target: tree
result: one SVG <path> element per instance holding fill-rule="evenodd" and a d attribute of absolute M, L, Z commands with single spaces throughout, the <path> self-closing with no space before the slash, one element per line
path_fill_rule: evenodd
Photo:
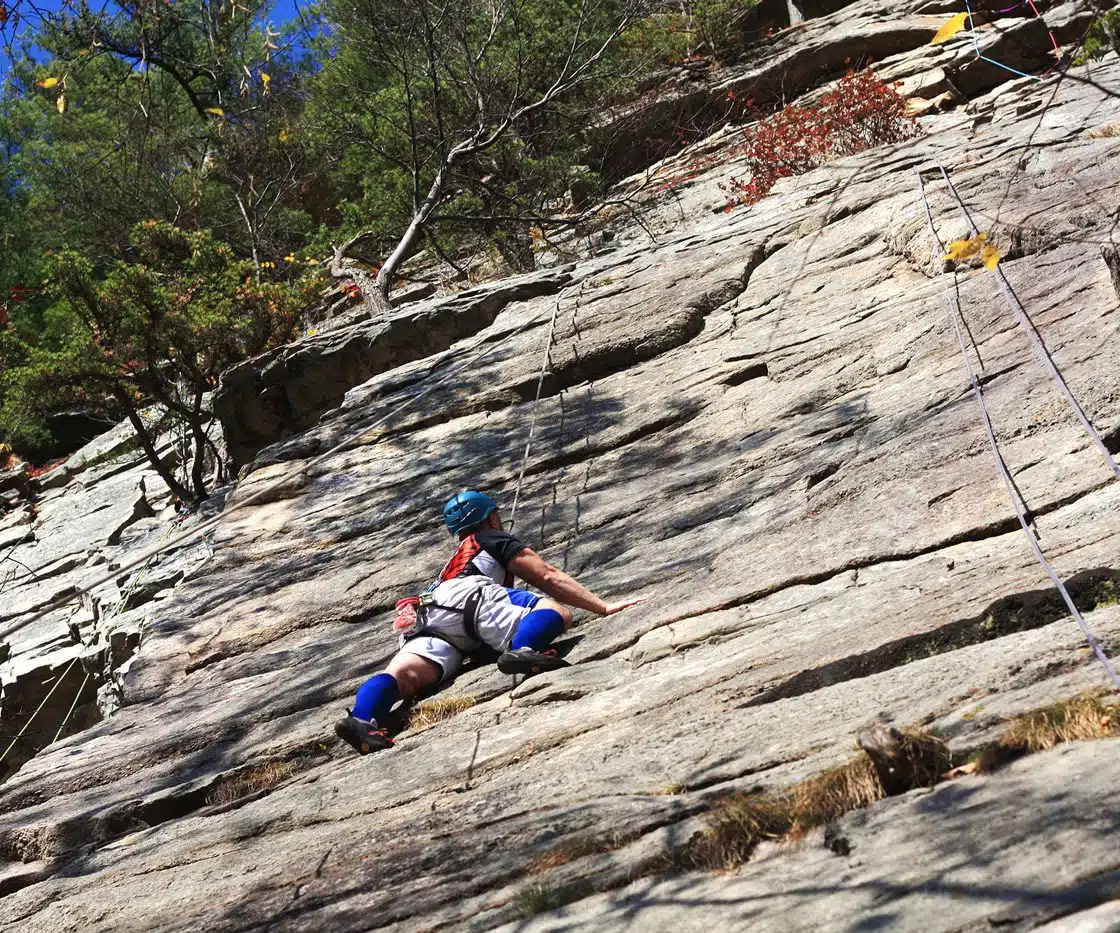
<path fill-rule="evenodd" d="M 537 168 L 561 149 L 562 138 L 572 150 L 596 98 L 617 62 L 611 55 L 624 33 L 648 11 L 643 0 L 327 0 L 324 13 L 337 33 L 338 53 L 325 69 L 317 103 L 326 130 L 376 166 L 378 180 L 391 179 L 384 202 L 391 220 L 366 228 L 334 250 L 330 273 L 356 281 L 370 314 L 383 314 L 402 266 L 438 223 L 486 224 L 548 222 L 531 212 L 543 213 Z M 386 243 L 387 258 L 374 270 L 368 272 L 346 258 L 358 241 L 373 236 Z"/>
<path fill-rule="evenodd" d="M 317 222 L 303 208 L 319 166 L 299 130 L 308 79 L 316 70 L 314 43 L 290 47 L 282 33 L 261 22 L 269 7 L 267 0 L 235 5 L 198 0 L 142 2 L 93 8 L 84 3 L 63 4 L 52 11 L 27 3 L 7 6 L 10 20 L 0 30 L 10 60 L 0 102 L 0 437 L 45 441 L 42 399 L 71 405 L 83 398 L 99 410 L 109 392 L 102 377 L 80 394 L 73 382 L 29 400 L 10 375 L 51 358 L 76 378 L 82 359 L 74 345 L 74 317 L 63 308 L 49 277 L 72 272 L 81 268 L 89 282 L 100 282 L 118 263 L 141 263 L 131 231 L 143 221 L 156 220 L 228 243 L 233 255 L 252 259 L 254 280 L 268 285 L 279 265 L 287 276 L 298 276 L 300 268 L 283 257 L 305 256 Z M 151 267 L 152 274 L 178 275 L 180 270 Z M 54 249 L 56 262 L 43 260 Z"/>
<path fill-rule="evenodd" d="M 17 175 L 33 196 L 31 209 L 41 217 L 46 241 L 75 248 L 103 262 L 126 252 L 128 231 L 140 220 L 156 218 L 190 229 L 207 228 L 261 261 L 302 250 L 314 226 L 300 210 L 304 187 L 316 169 L 297 131 L 306 96 L 304 84 L 317 67 L 313 58 L 283 43 L 283 35 L 260 22 L 270 8 L 269 0 L 241 4 L 191 0 L 141 0 L 116 6 L 63 5 L 60 11 L 45 15 L 33 37 L 35 48 L 16 53 L 4 88 L 3 115 L 17 141 Z"/>
<path fill-rule="evenodd" d="M 113 397 L 135 429 L 147 457 L 176 497 L 186 505 L 206 496 L 205 461 L 217 453 L 206 432 L 213 416 L 204 403 L 222 371 L 232 364 L 292 338 L 300 311 L 318 286 L 313 277 L 292 284 L 258 280 L 256 268 L 206 232 L 188 232 L 153 219 L 132 230 L 133 261 L 118 260 L 99 278 L 91 261 L 69 250 L 52 257 L 48 279 L 53 305 L 46 311 L 57 339 L 51 344 L 7 346 L 7 357 L 20 359 L 4 376 L 7 388 L 0 416 L 24 434 L 35 431 L 44 416 L 62 406 L 89 402 L 104 394 Z M 160 461 L 154 430 L 139 416 L 142 406 L 153 400 L 188 433 L 193 451 L 185 482 Z M 18 338 L 4 332 L 9 345 Z"/>

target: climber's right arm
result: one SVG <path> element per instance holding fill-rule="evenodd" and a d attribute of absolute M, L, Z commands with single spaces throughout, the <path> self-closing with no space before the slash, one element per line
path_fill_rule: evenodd
<path fill-rule="evenodd" d="M 600 615 L 612 615 L 642 601 L 640 597 L 613 603 L 607 603 L 563 571 L 549 564 L 530 548 L 526 547 L 510 560 L 507 569 L 528 583 L 536 587 L 555 600 L 569 606 L 587 610 Z"/>

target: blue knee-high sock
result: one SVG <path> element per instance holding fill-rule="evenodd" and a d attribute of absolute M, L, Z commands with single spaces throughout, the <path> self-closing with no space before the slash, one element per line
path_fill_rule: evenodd
<path fill-rule="evenodd" d="M 362 684 L 357 693 L 352 714 L 356 718 L 368 721 L 376 721 L 380 726 L 385 723 L 393 706 L 400 697 L 399 687 L 394 677 L 387 673 L 379 673 Z"/>
<path fill-rule="evenodd" d="M 557 610 L 547 608 L 534 610 L 523 617 L 511 643 L 511 648 L 515 650 L 526 647 L 536 651 L 542 651 L 565 630 L 563 617 Z"/>

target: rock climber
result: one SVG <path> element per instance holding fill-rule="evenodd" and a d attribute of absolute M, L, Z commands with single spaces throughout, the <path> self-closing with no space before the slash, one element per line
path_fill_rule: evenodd
<path fill-rule="evenodd" d="M 568 665 L 547 647 L 573 624 L 569 606 L 608 616 L 639 603 L 641 598 L 606 603 L 567 574 L 547 563 L 526 544 L 504 531 L 496 502 L 484 493 L 468 490 L 451 497 L 442 511 L 446 527 L 459 540 L 456 551 L 424 595 L 398 601 L 395 627 L 400 633 L 400 648 L 385 670 L 361 685 L 352 710 L 335 725 L 336 734 L 363 755 L 393 745 L 384 727 L 394 705 L 455 676 L 465 656 L 489 648 L 500 653 L 496 664 L 503 673 L 530 675 Z M 550 599 L 513 587 L 516 577 L 542 590 Z"/>

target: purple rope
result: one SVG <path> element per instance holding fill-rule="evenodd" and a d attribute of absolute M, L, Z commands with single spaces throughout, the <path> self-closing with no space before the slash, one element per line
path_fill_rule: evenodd
<path fill-rule="evenodd" d="M 995 15 L 1000 15 L 1017 9 L 1027 5 L 1028 0 L 1019 0 L 1021 1 L 1010 6 L 1000 9 L 987 11 L 985 10 L 978 10 L 978 12 L 983 12 Z"/>
<path fill-rule="evenodd" d="M 1016 494 L 1014 483 L 1000 452 L 981 386 L 974 372 L 960 323 L 961 309 L 949 289 L 945 267 L 942 263 L 941 278 L 947 311 L 957 337 L 982 422 L 999 472 L 1019 522 L 1037 559 L 1059 592 L 1072 616 L 1116 687 L 1120 690 L 1120 675 L 1085 621 L 1060 577 L 1039 546 L 1036 536 L 1032 532 L 1019 498 Z M 917 173 L 919 193 L 934 242 L 940 255 L 944 255 L 944 248 L 936 231 L 920 169 Z"/>

